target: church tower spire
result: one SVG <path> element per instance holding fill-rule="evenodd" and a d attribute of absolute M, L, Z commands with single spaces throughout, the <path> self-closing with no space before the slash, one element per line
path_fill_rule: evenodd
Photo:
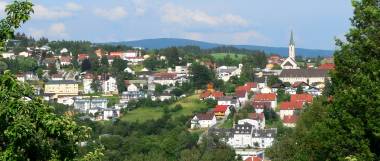
<path fill-rule="evenodd" d="M 289 57 L 293 59 L 294 61 L 295 59 L 295 43 L 293 33 L 293 31 L 291 31 L 291 33 L 289 45 Z"/>

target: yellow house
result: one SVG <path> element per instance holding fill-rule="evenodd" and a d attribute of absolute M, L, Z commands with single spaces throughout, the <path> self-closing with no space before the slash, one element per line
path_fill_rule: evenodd
<path fill-rule="evenodd" d="M 63 95 L 66 96 L 74 96 L 78 95 L 78 83 L 74 82 L 76 81 L 68 80 L 59 80 L 55 81 L 50 81 L 46 83 L 45 84 L 44 94 L 54 94 L 54 98 L 56 98 Z"/>

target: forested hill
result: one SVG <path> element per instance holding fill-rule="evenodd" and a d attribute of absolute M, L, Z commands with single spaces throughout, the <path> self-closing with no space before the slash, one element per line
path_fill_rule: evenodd
<path fill-rule="evenodd" d="M 125 45 L 129 46 L 142 47 L 150 49 L 158 49 L 170 47 L 175 46 L 187 46 L 189 45 L 194 46 L 198 46 L 203 49 L 208 49 L 217 47 L 222 46 L 226 46 L 223 44 L 211 43 L 207 42 L 191 40 L 187 39 L 169 38 L 159 38 L 155 39 L 146 39 L 133 41 L 111 42 L 108 44 L 121 45 Z M 288 48 L 286 47 L 269 47 L 265 46 L 245 45 L 231 45 L 234 47 L 243 49 L 256 50 L 261 50 L 267 53 L 274 53 L 279 54 L 283 56 L 287 56 L 288 54 Z M 332 50 L 307 49 L 301 48 L 297 48 L 297 55 L 302 56 L 311 57 L 315 57 L 320 56 L 327 57 L 332 56 L 333 52 Z"/>

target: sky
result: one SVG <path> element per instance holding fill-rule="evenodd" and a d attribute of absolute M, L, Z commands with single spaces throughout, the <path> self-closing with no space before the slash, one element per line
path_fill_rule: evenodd
<path fill-rule="evenodd" d="M 289 42 L 290 33 L 293 29 L 295 35 L 296 47 L 318 49 L 335 49 L 334 38 L 343 38 L 350 27 L 349 19 L 352 15 L 353 10 L 349 0 L 80 0 L 33 0 L 35 12 L 29 21 L 17 30 L 37 38 L 46 37 L 52 40 L 88 40 L 94 42 L 107 42 L 124 41 L 157 38 L 183 38 L 224 44 L 245 45 L 259 45 L 280 47 L 287 46 Z M 0 10 L 4 10 L 6 4 L 10 2 L 9 0 L 0 0 Z M 0 12 L 0 17 L 4 17 L 4 13 Z"/>

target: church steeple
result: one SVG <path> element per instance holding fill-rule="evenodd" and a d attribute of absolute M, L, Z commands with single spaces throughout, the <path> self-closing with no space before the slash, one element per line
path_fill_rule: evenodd
<path fill-rule="evenodd" d="M 295 45 L 294 36 L 293 35 L 293 31 L 291 31 L 291 34 L 290 41 L 289 45 Z"/>
<path fill-rule="evenodd" d="M 295 60 L 295 44 L 293 32 L 292 30 L 291 33 L 289 45 L 289 58 L 293 58 L 291 59 Z"/>

